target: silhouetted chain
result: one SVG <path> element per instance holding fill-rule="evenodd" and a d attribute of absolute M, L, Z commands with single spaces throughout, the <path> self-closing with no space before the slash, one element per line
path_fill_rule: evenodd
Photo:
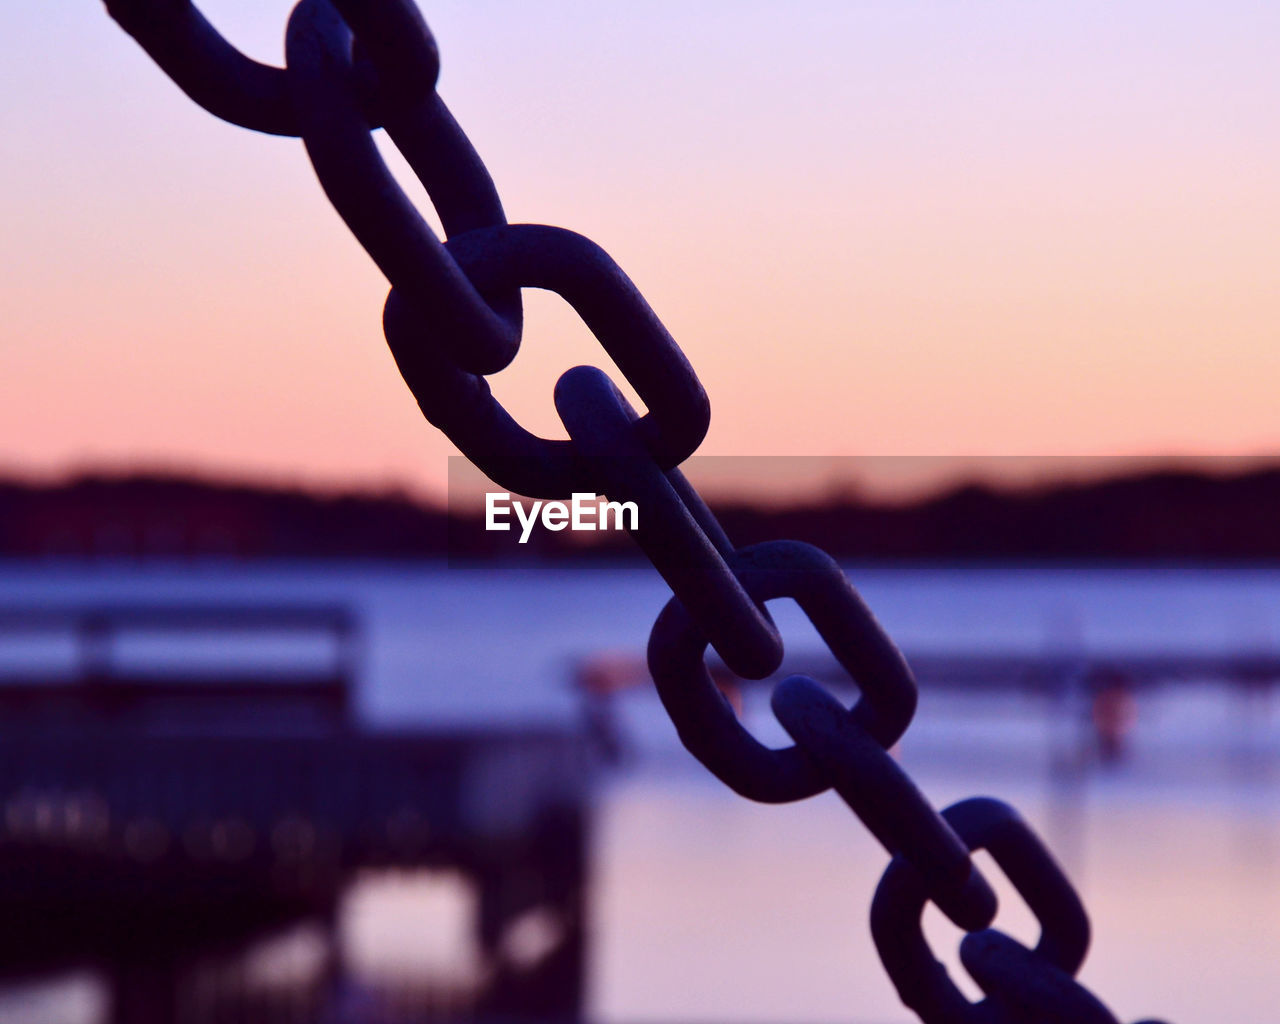
<path fill-rule="evenodd" d="M 1012 808 L 994 799 L 972 798 L 937 813 L 889 751 L 915 715 L 918 692 L 910 668 L 834 560 L 811 545 L 785 540 L 736 549 L 678 467 L 701 444 L 711 419 L 707 396 L 682 351 L 621 268 L 594 242 L 562 228 L 507 222 L 494 182 L 434 88 L 440 64 L 434 38 L 411 0 L 301 0 L 288 19 L 285 67 L 261 65 L 235 50 L 187 0 L 106 0 L 107 10 L 190 98 L 220 118 L 256 131 L 301 137 L 327 197 L 391 284 L 383 318 L 386 340 L 421 410 L 496 484 L 529 497 L 562 498 L 584 490 L 635 503 L 645 512 L 632 534 L 674 592 L 651 632 L 647 659 L 657 690 L 685 746 L 719 779 L 753 801 L 788 802 L 834 788 L 892 857 L 871 904 L 872 933 L 881 958 L 904 1003 L 929 1024 L 1116 1024 L 1113 1015 L 1075 980 L 1089 942 L 1089 923 L 1080 899 L 1054 858 Z M 638 416 L 605 372 L 577 366 L 560 377 L 553 396 L 570 441 L 545 440 L 517 423 L 491 393 L 486 378 L 515 359 L 522 335 L 521 288 L 553 290 L 575 309 L 649 410 Z M 795 599 L 862 695 L 851 709 L 804 675 L 787 677 L 773 691 L 773 711 L 797 745 L 777 751 L 748 734 L 711 678 L 703 656 L 709 644 L 739 676 L 761 680 L 779 670 L 784 647 L 764 602 Z M 986 848 L 1041 922 L 1042 936 L 1033 950 L 992 928 L 997 896 L 970 855 Z M 960 959 L 987 997 L 975 1004 L 960 992 L 924 941 L 920 917 L 930 901 L 966 932 Z M 385 166 L 370 133 L 380 126 L 392 138 L 432 200 L 448 240 L 440 241 Z"/>

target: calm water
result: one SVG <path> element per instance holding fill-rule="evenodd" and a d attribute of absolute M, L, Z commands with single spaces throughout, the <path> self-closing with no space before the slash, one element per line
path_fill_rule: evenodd
<path fill-rule="evenodd" d="M 1048 773 L 1046 751 L 1071 737 L 1060 708 L 1026 698 L 959 698 L 928 691 L 901 754 L 936 803 L 985 792 L 1014 802 L 1060 853 L 1091 910 L 1096 938 L 1083 976 L 1125 1020 L 1158 1015 L 1183 1024 L 1272 1024 L 1280 983 L 1274 964 L 1280 943 L 1280 716 L 1266 697 L 1239 697 L 1207 682 L 1140 698 L 1131 760 L 1070 785 Z M 865 913 L 885 856 L 837 799 L 830 796 L 783 808 L 753 806 L 721 788 L 684 755 L 651 695 L 639 690 L 618 702 L 622 725 L 642 756 L 601 785 L 597 844 L 592 1005 L 599 1020 L 905 1021 L 871 947 Z M 665 598 L 662 582 L 646 569 L 511 571 L 353 565 L 86 567 L 0 564 L 0 604 L 53 605 L 70 600 L 335 601 L 350 604 L 363 619 L 368 645 L 358 707 L 372 726 L 564 718 L 575 711 L 569 671 L 579 657 L 601 651 L 642 652 L 650 624 Z M 854 570 L 854 580 L 886 626 L 907 649 L 1208 651 L 1270 648 L 1280 640 L 1280 572 L 1241 570 Z M 428 904 L 420 893 L 374 894 L 361 906 L 385 931 L 413 930 Z M 777 614 L 791 650 L 817 650 L 818 640 L 790 606 L 780 605 Z M 761 738 L 781 742 L 762 694 L 747 697 L 746 720 Z M 1016 900 L 1008 899 L 1000 923 L 1024 940 L 1036 930 Z M 940 957 L 954 946 L 955 932 L 937 918 L 929 921 Z"/>

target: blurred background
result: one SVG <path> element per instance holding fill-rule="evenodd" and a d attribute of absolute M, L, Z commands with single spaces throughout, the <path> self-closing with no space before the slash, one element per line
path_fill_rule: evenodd
<path fill-rule="evenodd" d="M 683 752 L 643 677 L 643 644 L 667 592 L 625 549 L 498 551 L 467 542 L 445 440 L 423 422 L 380 338 L 384 281 L 325 201 L 298 142 L 236 130 L 193 107 L 94 1 L 11 10 L 2 39 L 0 488 L 0 1018 L 18 1021 L 390 1021 L 502 1016 L 617 1021 L 907 1020 L 869 942 L 865 911 L 885 856 L 834 796 L 783 808 L 754 807 L 724 790 Z M 714 421 L 693 478 L 711 492 L 736 542 L 794 535 L 835 553 L 922 676 L 921 714 L 898 753 L 937 804 L 984 791 L 1014 802 L 1053 845 L 1091 908 L 1096 942 L 1081 977 L 1127 1019 L 1270 1021 L 1280 850 L 1274 681 L 1280 675 L 1276 379 L 1280 314 L 1276 11 L 1262 5 L 810 3 L 441 3 L 423 8 L 442 49 L 441 92 L 491 169 L 511 220 L 562 224 L 599 241 L 631 276 L 682 346 L 711 396 Z M 532 430 L 563 437 L 549 395 L 564 368 L 605 358 L 560 299 L 527 291 L 525 345 L 494 391 Z M 289 4 L 209 0 L 201 9 L 243 51 L 278 64 Z M 794 664 L 824 675 L 820 643 L 792 607 L 777 609 Z M 763 686 L 733 692 L 756 735 L 780 744 Z M 1032 940 L 1030 913 L 1011 897 L 1001 922 Z M 938 917 L 929 932 L 950 964 L 957 934 Z"/>

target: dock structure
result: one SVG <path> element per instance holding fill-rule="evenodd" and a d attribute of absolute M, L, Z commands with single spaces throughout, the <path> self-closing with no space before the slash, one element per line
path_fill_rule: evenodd
<path fill-rule="evenodd" d="M 1261 648 L 1244 648 L 1215 651 L 1183 651 L 1132 649 L 1042 651 L 908 648 L 903 653 L 918 684 L 924 689 L 972 692 L 1015 691 L 1052 697 L 1074 690 L 1092 692 L 1120 685 L 1135 691 L 1211 681 L 1246 690 L 1265 689 L 1280 685 L 1280 651 Z M 648 670 L 642 658 L 613 654 L 588 658 L 578 665 L 575 674 L 581 689 L 596 698 L 648 683 Z M 785 672 L 807 675 L 830 685 L 845 686 L 852 683 L 847 673 L 829 653 L 820 655 L 796 654 L 788 655 Z M 709 674 L 725 690 L 776 684 L 783 677 L 778 673 L 759 680 L 740 680 L 716 659 L 709 659 Z"/>
<path fill-rule="evenodd" d="M 1050 766 L 1057 772 L 1075 773 L 1092 766 L 1124 761 L 1135 716 L 1135 697 L 1155 691 L 1211 683 L 1237 696 L 1245 707 L 1257 696 L 1271 693 L 1280 683 L 1280 652 L 1264 646 L 1240 646 L 1215 649 L 1086 648 L 1037 650 L 1011 646 L 977 649 L 954 647 L 907 648 L 903 653 L 922 692 L 974 695 L 1018 695 L 1033 698 L 1049 716 L 1070 729 L 1066 744 L 1048 749 Z M 609 737 L 621 753 L 629 747 L 627 737 L 611 706 L 610 695 L 649 684 L 649 674 L 643 658 L 615 652 L 584 659 L 576 668 L 575 677 L 597 721 L 596 731 Z M 784 673 L 805 675 L 841 693 L 856 691 L 856 683 L 830 653 L 794 652 L 787 656 Z M 739 679 L 718 658 L 708 658 L 708 675 L 739 714 L 745 691 L 776 686 L 785 677 L 780 672 L 759 680 Z"/>
<path fill-rule="evenodd" d="M 290 993 L 288 1013 L 263 1012 L 262 1020 L 352 1022 L 504 1016 L 565 1021 L 581 1012 L 585 947 L 589 762 L 582 736 L 572 727 L 370 731 L 354 715 L 352 698 L 360 657 L 359 623 L 345 609 L 328 606 L 114 606 L 0 610 L 0 639 L 17 651 L 39 648 L 42 658 L 13 658 L 0 675 L 0 981 L 71 967 L 93 967 L 110 981 L 113 1021 L 137 1024 L 248 1018 L 196 984 L 202 965 L 303 921 L 320 926 L 330 945 L 324 970 L 302 991 Z M 481 968 L 454 992 L 447 978 L 376 1013 L 350 994 L 334 920 L 344 893 L 362 871 L 436 868 L 464 881 L 473 896 L 470 940 L 480 952 Z M 263 994 L 239 991 L 240 1002 L 262 1006 Z M 538 942 L 518 941 L 536 920 Z"/>

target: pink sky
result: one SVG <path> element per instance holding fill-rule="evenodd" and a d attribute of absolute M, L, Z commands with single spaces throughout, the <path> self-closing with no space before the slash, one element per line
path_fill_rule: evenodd
<path fill-rule="evenodd" d="M 1280 451 L 1280 190 L 1280 81 L 1273 58 L 1280 18 L 1268 5 L 1044 4 L 804 3 L 503 4 L 451 1 L 424 7 L 443 52 L 442 92 L 490 165 L 512 220 L 563 224 L 599 241 L 639 285 L 687 353 L 712 398 L 713 424 L 703 452 L 723 455 L 1254 454 Z M 4 38 L 3 229 L 0 468 L 31 475 L 87 468 L 167 467 L 329 486 L 443 488 L 452 447 L 420 418 L 382 343 L 378 321 L 386 284 L 325 202 L 298 141 L 256 135 L 217 121 L 184 98 L 95 3 L 30 6 L 9 14 Z M 549 391 L 563 368 L 602 359 L 594 342 L 555 296 L 526 292 L 526 341 L 515 365 L 492 382 L 528 426 L 560 436 Z M 288 4 L 222 1 L 204 10 L 252 55 L 277 63 Z"/>

